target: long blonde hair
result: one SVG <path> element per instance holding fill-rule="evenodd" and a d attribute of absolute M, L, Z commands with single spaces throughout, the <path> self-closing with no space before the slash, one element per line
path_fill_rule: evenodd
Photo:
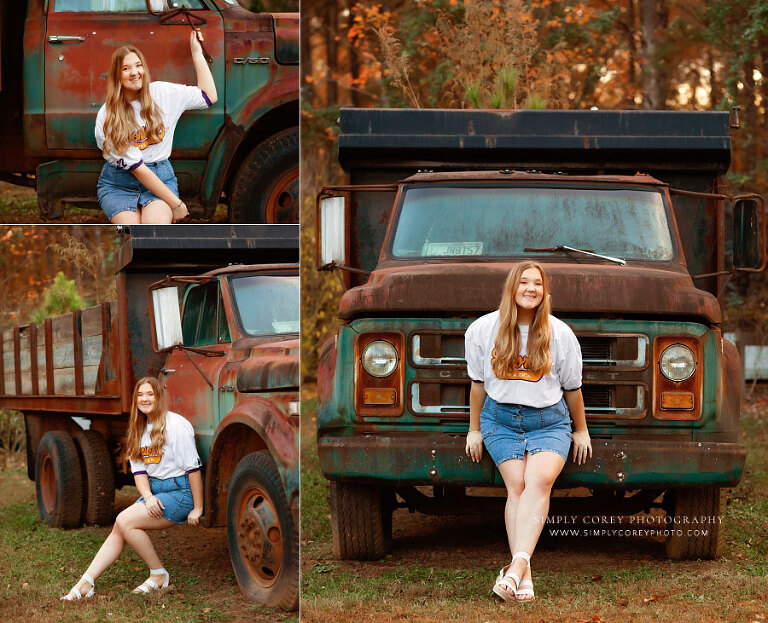
<path fill-rule="evenodd" d="M 518 367 L 521 348 L 521 335 L 518 323 L 518 311 L 515 299 L 524 271 L 533 268 L 538 269 L 542 277 L 543 295 L 542 301 L 535 310 L 533 321 L 530 325 L 527 342 L 527 370 L 533 373 L 545 375 L 551 371 L 550 341 L 551 337 L 549 318 L 551 308 L 547 278 L 540 264 L 532 261 L 527 261 L 516 265 L 509 273 L 505 282 L 500 308 L 499 329 L 495 342 L 492 368 L 497 378 L 508 378 Z"/>
<path fill-rule="evenodd" d="M 125 455 L 130 460 L 138 461 L 142 459 L 141 444 L 141 438 L 148 423 L 152 423 L 152 429 L 150 433 L 150 455 L 160 455 L 165 441 L 167 402 L 167 394 L 160 382 L 155 377 L 144 377 L 137 382 L 133 392 L 128 431 L 126 435 L 126 442 Z M 147 383 L 153 389 L 156 401 L 155 407 L 148 417 L 138 409 L 137 403 L 139 388 Z"/>
<path fill-rule="evenodd" d="M 131 143 L 131 135 L 139 131 L 133 108 L 124 95 L 122 84 L 122 68 L 125 57 L 131 53 L 136 54 L 141 62 L 144 70 L 141 90 L 138 97 L 141 108 L 141 116 L 145 123 L 146 137 L 150 143 L 161 142 L 164 131 L 161 112 L 150 96 L 150 74 L 143 55 L 135 46 L 128 45 L 118 48 L 112 55 L 107 83 L 106 116 L 103 129 L 105 138 L 103 148 L 104 155 L 110 151 L 120 154 L 126 152 Z"/>

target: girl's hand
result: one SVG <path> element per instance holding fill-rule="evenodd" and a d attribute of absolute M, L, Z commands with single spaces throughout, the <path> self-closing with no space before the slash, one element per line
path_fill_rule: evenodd
<path fill-rule="evenodd" d="M 572 434 L 573 450 L 573 462 L 581 465 L 585 463 L 587 459 L 592 457 L 592 450 L 590 437 L 588 430 L 582 431 L 574 431 Z"/>
<path fill-rule="evenodd" d="M 465 452 L 470 459 L 474 462 L 480 462 L 483 451 L 483 443 L 481 431 L 468 431 Z"/>
<path fill-rule="evenodd" d="M 162 511 L 164 510 L 164 506 L 160 500 L 153 495 L 145 500 L 145 505 L 150 516 L 154 518 L 162 518 Z"/>
<path fill-rule="evenodd" d="M 189 213 L 186 204 L 180 200 L 178 205 L 172 207 L 172 214 L 174 221 L 179 221 L 186 217 Z"/>
<path fill-rule="evenodd" d="M 193 510 L 188 514 L 187 519 L 188 524 L 193 525 L 199 525 L 199 519 L 202 514 L 202 509 L 193 508 Z"/>
<path fill-rule="evenodd" d="M 202 33 L 199 29 L 195 28 L 190 34 L 190 45 L 191 51 L 193 55 L 198 54 L 202 54 L 202 47 L 200 44 L 204 39 Z"/>

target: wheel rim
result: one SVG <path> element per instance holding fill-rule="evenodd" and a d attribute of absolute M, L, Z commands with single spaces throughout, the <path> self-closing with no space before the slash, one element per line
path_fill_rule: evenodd
<path fill-rule="evenodd" d="M 42 460 L 40 474 L 40 487 L 43 506 L 47 514 L 52 514 L 55 507 L 55 474 L 50 454 L 46 454 Z"/>
<path fill-rule="evenodd" d="M 267 202 L 266 219 L 268 223 L 283 223 L 298 222 L 299 174 L 299 169 L 292 169 L 282 176 L 273 186 L 268 197 Z"/>
<path fill-rule="evenodd" d="M 246 493 L 238 509 L 237 524 L 238 548 L 251 577 L 259 584 L 266 588 L 271 586 L 277 581 L 283 561 L 283 548 L 282 531 L 275 506 L 267 494 L 260 488 L 254 487 Z"/>

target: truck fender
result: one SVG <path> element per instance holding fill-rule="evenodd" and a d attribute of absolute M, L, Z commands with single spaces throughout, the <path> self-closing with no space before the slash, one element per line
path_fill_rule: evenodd
<path fill-rule="evenodd" d="M 721 380 L 722 384 L 722 398 L 721 421 L 718 428 L 725 430 L 738 431 L 741 404 L 742 382 L 742 364 L 737 347 L 730 341 L 723 339 L 722 370 Z"/>
<path fill-rule="evenodd" d="M 231 476 L 240 460 L 252 452 L 267 450 L 274 460 L 283 483 L 290 506 L 298 511 L 299 455 L 295 428 L 284 414 L 267 398 L 249 396 L 244 400 L 240 401 L 235 407 L 219 424 L 214 433 L 206 469 L 205 496 L 206 501 L 205 526 L 226 526 L 227 497 Z"/>
<path fill-rule="evenodd" d="M 334 336 L 325 341 L 321 346 L 318 361 L 317 386 L 318 405 L 323 404 L 331 400 L 332 396 L 337 356 L 336 337 Z"/>
<path fill-rule="evenodd" d="M 299 106 L 294 93 L 291 97 L 287 97 L 272 109 L 267 111 L 262 110 L 258 111 L 260 116 L 235 121 L 229 115 L 225 115 L 225 125 L 217 137 L 211 149 L 203 176 L 201 191 L 201 199 L 204 206 L 214 209 L 222 191 L 227 190 L 243 158 L 257 145 L 270 136 L 297 125 L 299 116 Z"/>

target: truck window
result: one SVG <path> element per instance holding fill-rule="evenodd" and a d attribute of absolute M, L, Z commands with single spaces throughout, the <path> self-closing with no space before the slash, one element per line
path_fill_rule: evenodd
<path fill-rule="evenodd" d="M 234 294 L 236 308 L 244 332 L 250 335 L 292 334 L 300 331 L 299 315 L 300 311 L 299 296 L 299 275 L 282 276 L 276 275 L 249 275 L 245 276 L 231 277 L 230 284 Z"/>
<path fill-rule="evenodd" d="M 55 0 L 54 12 L 128 12 L 147 11 L 147 6 L 145 0 Z M 151 0 L 151 7 L 156 11 L 169 10 L 175 8 L 186 7 L 192 9 L 203 9 L 204 7 L 201 0 Z"/>
<path fill-rule="evenodd" d="M 199 346 L 212 345 L 218 343 L 218 337 L 221 333 L 219 315 L 224 316 L 224 311 L 221 305 L 221 296 L 218 282 L 210 282 L 210 283 L 192 286 L 188 290 L 185 298 L 182 322 L 182 331 L 184 346 Z M 226 325 L 226 317 L 222 320 Z"/>
<path fill-rule="evenodd" d="M 524 248 L 546 248 L 564 245 L 629 259 L 657 261 L 671 260 L 674 255 L 672 232 L 661 192 L 621 188 L 505 187 L 430 186 L 426 187 L 411 187 L 406 190 L 398 216 L 391 251 L 393 257 L 408 258 L 459 256 L 483 256 L 497 257 L 525 255 Z"/>

